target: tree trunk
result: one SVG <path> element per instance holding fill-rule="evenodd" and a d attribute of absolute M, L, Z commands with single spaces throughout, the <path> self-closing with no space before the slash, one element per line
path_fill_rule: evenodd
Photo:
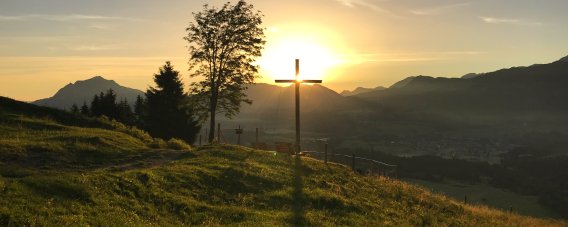
<path fill-rule="evenodd" d="M 212 91 L 212 92 L 210 100 L 210 116 L 209 139 L 208 137 L 209 143 L 212 143 L 215 137 L 216 123 L 216 115 L 217 99 L 217 95 L 218 95 L 216 91 Z"/>

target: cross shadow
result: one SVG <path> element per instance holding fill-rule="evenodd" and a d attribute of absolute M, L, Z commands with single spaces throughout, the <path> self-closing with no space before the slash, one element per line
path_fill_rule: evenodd
<path fill-rule="evenodd" d="M 305 196 L 303 192 L 303 174 L 304 176 L 302 165 L 302 161 L 300 156 L 296 155 L 294 159 L 294 177 L 292 197 L 292 208 L 293 213 L 292 219 L 290 224 L 296 226 L 306 225 L 307 223 L 304 214 L 305 210 L 304 208 L 306 204 L 306 200 Z"/>

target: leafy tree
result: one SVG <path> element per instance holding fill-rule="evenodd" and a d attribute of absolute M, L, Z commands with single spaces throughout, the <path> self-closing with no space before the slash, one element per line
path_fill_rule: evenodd
<path fill-rule="evenodd" d="M 154 75 L 155 88 L 149 88 L 146 93 L 146 111 L 144 119 L 147 131 L 153 136 L 165 139 L 178 138 L 182 139 L 193 144 L 196 135 L 199 131 L 200 127 L 197 120 L 193 118 L 193 111 L 187 103 L 188 96 L 183 90 L 183 84 L 179 76 L 179 72 L 174 70 L 170 62 L 167 62 L 160 70 L 159 74 Z"/>
<path fill-rule="evenodd" d="M 262 23 L 262 15 L 260 11 L 255 11 L 252 5 L 240 0 L 236 4 L 226 3 L 219 9 L 205 5 L 202 11 L 193 14 L 195 21 L 191 23 L 187 29 L 188 34 L 185 38 L 189 43 L 191 77 L 203 77 L 203 81 L 191 83 L 191 91 L 199 116 L 203 119 L 209 117 L 210 122 L 209 141 L 212 142 L 215 134 L 215 122 L 217 113 L 223 113 L 230 118 L 238 113 L 242 102 L 251 103 L 247 98 L 245 92 L 247 84 L 254 83 L 254 79 L 258 77 L 258 66 L 254 64 L 255 59 L 261 56 L 261 51 L 265 43 L 264 29 L 260 27 Z"/>

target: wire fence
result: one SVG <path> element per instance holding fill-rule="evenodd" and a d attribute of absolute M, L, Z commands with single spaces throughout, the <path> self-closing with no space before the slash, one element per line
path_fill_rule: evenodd
<path fill-rule="evenodd" d="M 354 171 L 361 174 L 372 175 L 378 175 L 392 177 L 398 177 L 398 166 L 369 158 L 357 156 L 354 154 L 346 154 L 328 149 L 328 139 L 309 139 L 301 141 L 303 147 L 301 155 L 321 160 L 325 162 L 335 163 L 349 167 Z M 291 154 L 295 154 L 292 143 L 279 141 L 277 140 L 270 142 L 260 139 L 262 132 L 258 127 L 253 130 L 246 131 L 239 126 L 236 128 L 221 128 L 220 123 L 215 134 L 215 140 L 221 143 L 226 143 L 244 145 L 249 146 L 256 149 L 273 151 L 281 153 Z M 205 138 L 208 136 L 206 128 L 205 134 L 201 133 L 196 145 L 200 146 L 207 143 Z M 242 135 L 245 139 L 241 140 Z"/>
<path fill-rule="evenodd" d="M 340 164 L 350 167 L 352 170 L 357 172 L 361 174 L 372 175 L 378 175 L 392 177 L 397 177 L 397 172 L 398 166 L 396 165 L 386 163 L 376 160 L 358 156 L 354 155 L 355 154 L 350 155 L 335 153 L 324 152 L 316 151 L 301 151 L 306 156 L 318 159 L 328 163 L 328 162 Z"/>

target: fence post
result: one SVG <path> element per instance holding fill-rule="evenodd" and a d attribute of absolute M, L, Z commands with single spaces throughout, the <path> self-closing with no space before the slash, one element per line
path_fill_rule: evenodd
<path fill-rule="evenodd" d="M 240 130 L 241 128 L 239 124 L 238 126 L 239 132 L 237 134 L 237 144 L 239 145 L 241 144 L 240 140 L 241 142 L 241 135 Z"/>
<path fill-rule="evenodd" d="M 327 155 L 328 151 L 328 145 L 326 142 L 324 145 L 324 153 L 325 157 L 324 161 L 325 159 L 325 164 L 327 164 L 328 160 L 328 153 Z"/>
<path fill-rule="evenodd" d="M 465 195 L 464 198 L 464 204 L 467 204 L 468 203 L 467 199 L 467 195 Z"/>
<path fill-rule="evenodd" d="M 202 134 L 200 134 L 199 137 L 199 145 L 201 148 L 202 144 Z"/>
<path fill-rule="evenodd" d="M 221 134 L 220 127 L 221 129 L 220 123 L 218 123 L 217 130 L 217 139 L 218 143 L 221 143 Z"/>
<path fill-rule="evenodd" d="M 352 170 L 355 171 L 355 156 L 353 152 L 352 157 Z"/>

